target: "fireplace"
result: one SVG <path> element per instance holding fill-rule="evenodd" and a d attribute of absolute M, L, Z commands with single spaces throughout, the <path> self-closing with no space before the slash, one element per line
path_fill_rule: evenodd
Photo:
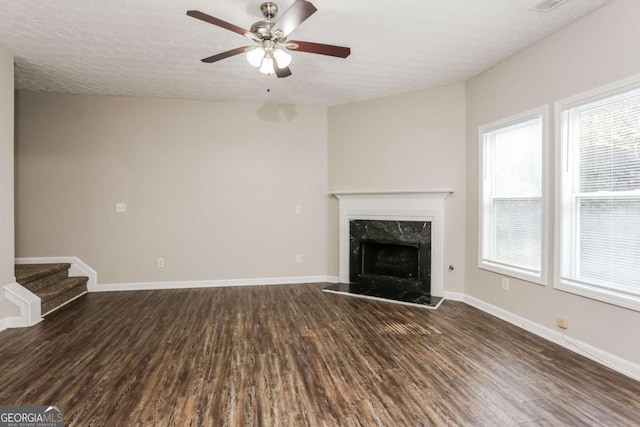
<path fill-rule="evenodd" d="M 398 293 L 415 297 L 430 296 L 431 246 L 431 222 L 426 221 L 351 220 L 350 225 L 350 270 L 349 282 L 366 288 L 382 290 L 387 294 Z"/>
<path fill-rule="evenodd" d="M 339 226 L 340 246 L 339 283 L 329 287 L 324 291 L 366 298 L 379 299 L 430 308 L 437 308 L 444 296 L 443 283 L 443 222 L 445 199 L 452 192 L 449 190 L 420 191 L 375 192 L 333 192 L 340 202 L 340 217 Z"/>

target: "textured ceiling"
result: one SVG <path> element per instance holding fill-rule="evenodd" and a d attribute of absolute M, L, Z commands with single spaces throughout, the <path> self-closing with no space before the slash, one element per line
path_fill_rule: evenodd
<path fill-rule="evenodd" d="M 186 10 L 196 9 L 245 28 L 262 18 L 259 9 L 261 1 L 203 0 L 0 0 L 0 43 L 15 54 L 17 88 L 78 93 L 194 98 L 215 100 L 330 105 L 349 103 L 404 92 L 465 81 L 531 44 L 598 8 L 610 0 L 569 0 L 552 12 L 544 13 L 528 10 L 540 0 L 311 0 L 319 10 L 291 34 L 290 39 L 349 46 L 353 52 L 347 60 L 293 51 L 292 76 L 283 80 L 261 74 L 240 55 L 212 64 L 200 63 L 201 58 L 252 43 L 247 38 L 186 16 Z M 282 13 L 294 0 L 281 0 L 278 4 Z"/>

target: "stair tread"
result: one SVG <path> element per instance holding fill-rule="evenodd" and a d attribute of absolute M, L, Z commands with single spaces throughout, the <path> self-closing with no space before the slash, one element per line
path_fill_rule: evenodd
<path fill-rule="evenodd" d="M 78 277 L 69 277 L 61 281 L 54 284 L 48 286 L 40 290 L 36 293 L 41 299 L 43 304 L 61 295 L 70 290 L 77 288 L 84 288 L 86 291 L 86 284 L 89 278 L 82 276 Z"/>
<path fill-rule="evenodd" d="M 68 263 L 56 263 L 54 264 L 19 264 L 15 265 L 15 274 L 17 282 L 23 285 L 48 276 L 64 270 L 68 270 L 71 265 Z"/>

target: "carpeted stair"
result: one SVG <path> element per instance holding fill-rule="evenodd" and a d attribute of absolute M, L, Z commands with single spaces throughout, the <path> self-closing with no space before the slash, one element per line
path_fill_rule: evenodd
<path fill-rule="evenodd" d="M 41 298 L 41 312 L 43 316 L 51 312 L 65 304 L 71 300 L 87 292 L 87 277 L 69 277 L 69 272 L 70 264 L 66 263 L 59 264 L 19 264 L 15 266 L 15 274 L 17 282 Z"/>

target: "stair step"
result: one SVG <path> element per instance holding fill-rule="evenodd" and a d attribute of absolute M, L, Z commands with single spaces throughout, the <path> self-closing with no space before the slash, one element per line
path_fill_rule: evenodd
<path fill-rule="evenodd" d="M 15 274 L 17 282 L 41 298 L 41 314 L 47 314 L 54 309 L 81 295 L 87 291 L 88 277 L 69 277 L 68 275 L 71 264 L 67 263 L 52 263 L 48 264 L 19 264 L 15 266 Z"/>
<path fill-rule="evenodd" d="M 21 283 L 18 279 L 17 281 L 34 294 L 39 295 L 43 289 L 45 289 L 50 286 L 58 283 L 68 278 L 68 270 L 62 270 L 43 277 L 39 279 L 25 283 Z"/>
<path fill-rule="evenodd" d="M 64 272 L 66 278 L 68 274 L 67 273 L 71 265 L 68 263 L 57 263 L 55 264 L 17 264 L 15 267 L 15 274 L 17 282 L 26 287 L 27 284 L 43 279 L 61 272 Z"/>
<path fill-rule="evenodd" d="M 60 282 L 42 289 L 39 293 L 41 300 L 41 314 L 46 314 L 53 309 L 82 294 L 87 291 L 87 277 L 68 277 Z"/>

